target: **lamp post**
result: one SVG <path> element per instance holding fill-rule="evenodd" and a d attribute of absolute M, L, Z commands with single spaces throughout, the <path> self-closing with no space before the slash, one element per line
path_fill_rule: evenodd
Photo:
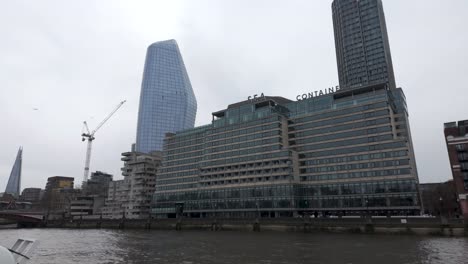
<path fill-rule="evenodd" d="M 256 201 L 256 213 L 257 223 L 259 219 L 260 218 L 259 215 L 259 203 L 260 202 Z"/>
<path fill-rule="evenodd" d="M 214 204 L 214 213 L 215 223 L 217 220 L 217 212 L 218 204 L 216 201 Z"/>
<path fill-rule="evenodd" d="M 367 196 L 365 200 L 366 208 L 366 217 L 369 217 L 369 209 L 368 211 L 369 201 Z"/>
<path fill-rule="evenodd" d="M 442 213 L 443 209 L 442 211 L 443 205 L 443 198 L 441 197 L 439 197 L 439 212 L 441 219 L 442 217 Z"/>
<path fill-rule="evenodd" d="M 306 218 L 309 214 L 308 209 L 309 207 L 308 200 L 305 200 L 304 205 L 305 203 L 305 212 L 306 210 L 305 214 Z"/>

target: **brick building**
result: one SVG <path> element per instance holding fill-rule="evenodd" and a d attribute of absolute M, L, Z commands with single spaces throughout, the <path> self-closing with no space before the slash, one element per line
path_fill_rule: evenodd
<path fill-rule="evenodd" d="M 467 199 L 468 191 L 468 120 L 455 122 L 445 123 L 444 127 L 444 131 L 447 147 L 451 168 L 455 185 L 463 215 L 465 219 L 468 219 L 468 203 Z"/>

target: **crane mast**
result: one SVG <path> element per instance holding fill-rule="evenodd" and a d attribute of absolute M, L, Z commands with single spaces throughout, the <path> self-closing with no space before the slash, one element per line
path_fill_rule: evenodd
<path fill-rule="evenodd" d="M 120 102 L 108 116 L 91 132 L 90 131 L 88 125 L 86 121 L 83 122 L 83 130 L 81 135 L 82 137 L 82 141 L 88 140 L 87 141 L 87 148 L 85 162 L 83 181 L 83 183 L 87 182 L 89 173 L 91 157 L 92 147 L 92 143 L 95 139 L 94 135 L 115 113 L 126 101 L 125 99 L 124 101 Z"/>

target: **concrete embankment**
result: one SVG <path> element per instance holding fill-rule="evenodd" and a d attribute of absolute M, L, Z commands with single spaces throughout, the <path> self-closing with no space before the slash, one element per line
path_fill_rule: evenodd
<path fill-rule="evenodd" d="M 423 235 L 454 236 L 459 237 L 468 236 L 468 225 L 459 219 L 449 220 L 443 220 L 436 218 L 410 218 L 406 219 L 396 218 L 379 218 L 375 219 L 361 218 L 353 219 L 244 219 L 240 220 L 230 219 L 150 219 L 143 220 L 125 219 L 80 219 L 71 221 L 69 220 L 54 220 L 43 223 L 43 227 L 48 228 L 81 228 L 86 229 L 95 228 L 118 229 L 143 229 L 166 230 L 196 230 L 219 231 L 272 231 L 295 232 L 343 232 L 373 234 L 400 234 Z"/>

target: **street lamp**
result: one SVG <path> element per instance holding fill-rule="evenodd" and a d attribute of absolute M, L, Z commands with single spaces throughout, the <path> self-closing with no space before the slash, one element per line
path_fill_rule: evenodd
<path fill-rule="evenodd" d="M 256 212 L 257 222 L 259 219 L 259 203 L 260 202 L 256 201 Z"/>
<path fill-rule="evenodd" d="M 440 196 L 439 201 L 440 205 L 439 210 L 440 217 L 442 218 L 442 214 L 443 210 L 442 211 L 443 207 L 443 198 L 441 197 Z"/>
<path fill-rule="evenodd" d="M 305 200 L 304 204 L 305 202 L 305 211 L 306 209 L 305 216 L 307 217 L 309 212 L 308 211 L 309 205 L 308 204 L 308 200 Z"/>
<path fill-rule="evenodd" d="M 366 215 L 368 218 L 369 214 L 369 209 L 368 211 L 369 201 L 367 196 L 365 200 L 366 208 Z"/>
<path fill-rule="evenodd" d="M 217 219 L 217 212 L 218 204 L 216 201 L 214 204 L 214 214 L 215 222 Z"/>

